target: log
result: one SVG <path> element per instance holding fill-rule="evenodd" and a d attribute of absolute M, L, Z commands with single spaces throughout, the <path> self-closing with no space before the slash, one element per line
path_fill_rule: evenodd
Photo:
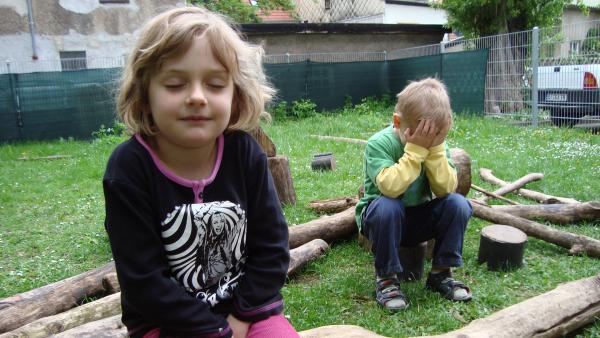
<path fill-rule="evenodd" d="M 309 135 L 312 137 L 316 138 L 320 140 L 328 140 L 339 141 L 354 144 L 366 145 L 368 141 L 366 140 L 353 138 L 341 137 L 332 136 L 320 135 Z"/>
<path fill-rule="evenodd" d="M 427 252 L 427 246 L 428 242 L 423 242 L 413 246 L 401 246 L 398 251 L 398 254 L 403 270 L 397 277 L 403 281 L 413 281 L 420 280 L 424 273 L 424 264 Z M 358 242 L 361 247 L 371 253 L 372 251 L 372 243 L 368 238 L 359 233 L 358 236 Z"/>
<path fill-rule="evenodd" d="M 291 226 L 289 230 L 289 246 L 291 250 L 314 239 L 318 238 L 322 239 L 328 243 L 341 239 L 350 237 L 357 232 L 357 227 L 355 219 L 355 207 L 351 207 L 341 212 L 330 216 L 324 216 L 315 220 L 302 224 Z"/>
<path fill-rule="evenodd" d="M 18 160 L 22 161 L 39 160 L 50 160 L 67 159 L 73 157 L 70 155 L 52 155 L 48 156 L 37 156 L 31 157 L 23 156 L 18 158 Z"/>
<path fill-rule="evenodd" d="M 62 332 L 89 322 L 96 321 L 108 317 L 121 314 L 120 297 L 120 293 L 116 293 L 85 304 L 59 314 L 38 319 L 17 329 L 0 335 L 0 338 L 26 338 L 45 337 Z"/>
<path fill-rule="evenodd" d="M 58 334 L 52 337 L 59 338 L 115 338 L 128 337 L 126 328 L 121 321 L 121 314 L 91 322 L 71 329 Z"/>
<path fill-rule="evenodd" d="M 276 148 L 274 143 L 264 131 L 260 126 L 248 132 L 257 142 L 268 157 L 272 157 L 276 156 Z"/>
<path fill-rule="evenodd" d="M 268 157 L 267 159 L 269 170 L 273 178 L 276 190 L 281 204 L 283 205 L 287 204 L 292 205 L 296 205 L 296 193 L 294 187 L 290 170 L 288 158 L 285 156 L 277 156 L 273 157 Z"/>
<path fill-rule="evenodd" d="M 454 191 L 466 197 L 471 187 L 472 180 L 471 171 L 471 160 L 469 154 L 461 148 L 451 148 L 450 151 L 451 158 L 456 168 L 457 172 L 458 185 Z"/>
<path fill-rule="evenodd" d="M 600 258 L 600 241 L 590 237 L 571 233 L 558 230 L 542 224 L 519 217 L 488 207 L 475 203 L 471 203 L 473 208 L 473 214 L 477 217 L 495 223 L 509 225 L 521 230 L 528 235 L 560 246 L 569 249 L 569 254 L 585 254 L 591 257 Z"/>
<path fill-rule="evenodd" d="M 291 250 L 290 251 L 290 261 L 287 274 L 290 276 L 294 274 L 303 266 L 308 262 L 316 259 L 320 257 L 329 249 L 329 245 L 321 239 L 315 239 L 309 242 Z"/>
<path fill-rule="evenodd" d="M 103 296 L 110 293 L 113 289 L 104 289 L 103 280 L 109 273 L 115 272 L 114 262 L 110 262 L 102 267 L 33 290 L 6 298 L 0 300 L 0 333 L 10 331 L 26 324 L 40 318 L 49 316 L 66 311 L 76 306 L 82 302 L 85 297 Z"/>
<path fill-rule="evenodd" d="M 556 203 L 569 204 L 578 203 L 580 202 L 572 198 L 558 197 L 554 196 L 527 189 L 522 188 L 518 190 L 518 194 L 524 197 L 529 198 L 544 204 L 558 204 Z M 504 186 L 509 184 L 509 183 L 498 178 L 493 175 L 492 170 L 484 168 L 480 168 L 480 175 L 483 180 L 489 183 Z"/>
<path fill-rule="evenodd" d="M 596 221 L 600 220 L 600 201 L 592 201 L 583 203 L 571 204 L 552 204 L 530 205 L 507 206 L 503 205 L 493 205 L 492 208 L 501 211 L 506 212 L 512 215 L 529 219 L 542 219 L 557 224 L 570 224 L 582 221 Z"/>
<path fill-rule="evenodd" d="M 470 186 L 475 190 L 481 192 L 486 195 L 490 196 L 508 203 L 514 205 L 519 205 L 519 203 L 506 198 L 500 195 L 495 194 L 497 193 L 487 191 L 487 190 L 473 184 Z M 485 198 L 477 201 L 481 203 L 480 204 L 486 205 L 487 203 Z"/>
<path fill-rule="evenodd" d="M 530 173 L 513 182 L 511 182 L 494 191 L 493 193 L 500 196 L 505 195 L 510 192 L 515 191 L 521 189 L 525 185 L 530 182 L 540 180 L 545 176 L 540 173 Z"/>
<path fill-rule="evenodd" d="M 330 171 L 328 170 L 334 171 L 336 168 L 336 162 L 335 157 L 333 153 L 323 153 L 319 154 L 313 155 L 313 159 L 311 163 L 311 169 L 314 171 L 320 170 L 321 171 Z"/>
<path fill-rule="evenodd" d="M 309 202 L 307 208 L 308 208 L 318 213 L 337 213 L 347 209 L 357 204 L 359 199 L 353 196 L 343 197 L 324 200 L 316 200 Z"/>
<path fill-rule="evenodd" d="M 488 270 L 493 271 L 521 267 L 523 263 L 523 258 L 525 246 L 527 239 L 527 235 L 519 229 L 509 226 L 497 224 L 493 224 L 483 228 L 480 235 L 480 243 L 478 257 L 478 264 L 487 263 Z"/>
<path fill-rule="evenodd" d="M 299 336 L 302 338 L 385 338 L 385 337 L 363 328 L 359 326 L 351 325 L 330 325 L 315 328 L 299 332 Z"/>
<path fill-rule="evenodd" d="M 562 284 L 550 291 L 506 308 L 487 317 L 475 320 L 463 328 L 433 337 L 442 338 L 456 337 L 467 338 L 489 337 L 502 338 L 525 337 L 563 337 L 570 333 L 591 323 L 600 316 L 600 275 L 594 276 Z"/>

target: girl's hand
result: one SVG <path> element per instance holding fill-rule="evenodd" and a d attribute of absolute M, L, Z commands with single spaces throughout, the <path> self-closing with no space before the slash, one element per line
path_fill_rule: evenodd
<path fill-rule="evenodd" d="M 226 319 L 233 332 L 233 337 L 236 338 L 245 338 L 247 334 L 249 329 L 250 323 L 242 321 L 236 318 L 232 315 L 230 314 Z"/>
<path fill-rule="evenodd" d="M 425 120 L 420 120 L 419 123 L 414 132 L 411 133 L 410 128 L 407 128 L 404 133 L 406 141 L 422 147 L 428 149 L 432 146 L 432 143 L 435 137 L 437 132 L 435 122 L 431 120 L 427 119 Z"/>

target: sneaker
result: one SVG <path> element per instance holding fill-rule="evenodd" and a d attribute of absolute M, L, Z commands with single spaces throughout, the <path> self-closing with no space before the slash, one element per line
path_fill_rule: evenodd
<path fill-rule="evenodd" d="M 391 278 L 387 278 L 381 279 L 377 281 L 376 294 L 376 298 L 378 305 L 385 309 L 392 311 L 400 311 L 406 309 L 408 306 L 408 302 L 407 298 L 404 294 L 400 289 L 400 283 L 396 276 Z"/>
<path fill-rule="evenodd" d="M 429 273 L 426 283 L 425 288 L 439 293 L 445 298 L 454 301 L 468 301 L 472 299 L 472 294 L 470 288 L 463 283 L 452 278 L 452 275 L 450 271 L 435 273 Z"/>

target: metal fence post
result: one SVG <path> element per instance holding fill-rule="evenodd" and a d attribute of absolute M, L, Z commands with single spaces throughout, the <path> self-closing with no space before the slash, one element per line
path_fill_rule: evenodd
<path fill-rule="evenodd" d="M 539 55 L 539 27 L 534 27 L 532 31 L 532 54 L 531 58 L 532 74 L 532 85 L 531 89 L 532 101 L 532 126 L 537 128 L 538 122 L 538 77 Z"/>
<path fill-rule="evenodd" d="M 14 76 L 11 72 L 10 60 L 6 60 L 7 72 L 8 77 L 13 101 L 14 112 L 19 139 L 23 139 L 23 122 L 22 115 L 20 109 L 20 100 L 17 86 L 19 85 L 14 83 L 13 79 L 16 75 L 15 73 Z"/>

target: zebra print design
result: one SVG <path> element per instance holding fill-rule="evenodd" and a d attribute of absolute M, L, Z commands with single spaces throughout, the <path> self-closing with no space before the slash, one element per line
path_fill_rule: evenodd
<path fill-rule="evenodd" d="M 185 288 L 187 292 L 213 306 L 226 299 L 230 299 L 236 286 L 243 275 L 243 268 L 246 258 L 246 239 L 247 223 L 245 212 L 240 206 L 227 201 L 196 204 L 189 204 L 176 207 L 174 211 L 168 214 L 165 220 L 161 223 L 162 237 L 173 279 Z"/>

